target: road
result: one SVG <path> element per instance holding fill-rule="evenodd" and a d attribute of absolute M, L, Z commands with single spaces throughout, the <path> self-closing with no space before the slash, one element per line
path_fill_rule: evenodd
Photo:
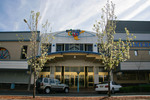
<path fill-rule="evenodd" d="M 102 93 L 100 94 L 94 91 L 82 91 L 78 93 L 79 92 L 73 91 L 68 92 L 70 93 L 60 93 L 56 92 L 58 93 L 43 94 L 36 94 L 36 96 L 41 96 L 52 97 L 50 96 L 55 97 L 53 96 L 60 97 L 92 97 L 103 96 L 107 96 L 107 94 L 106 93 Z M 31 96 L 34 94 L 30 91 L 31 92 L 26 91 L 22 91 L 10 90 L 0 90 L 0 95 L 8 95 L 23 96 Z M 132 95 L 141 96 L 150 96 L 150 93 L 114 93 L 116 94 L 112 94 L 112 96 L 134 96 Z"/>

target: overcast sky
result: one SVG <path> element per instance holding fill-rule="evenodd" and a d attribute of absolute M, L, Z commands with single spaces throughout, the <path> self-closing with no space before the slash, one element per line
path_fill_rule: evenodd
<path fill-rule="evenodd" d="M 24 18 L 28 20 L 30 13 L 32 10 L 36 12 L 38 11 L 42 14 L 41 15 L 40 25 L 46 21 L 48 19 L 51 24 L 52 30 L 52 32 L 58 31 L 62 31 L 68 29 L 80 29 L 89 31 L 93 31 L 92 29 L 93 25 L 95 22 L 95 20 L 99 20 L 101 12 L 101 8 L 105 5 L 107 0 L 0 0 L 0 31 L 27 31 L 29 30 L 23 20 Z M 150 21 L 150 0 L 111 0 L 116 4 L 115 9 L 115 14 L 117 15 L 117 19 L 120 20 L 127 20 L 146 21 Z M 40 31 L 40 26 L 39 29 Z"/>

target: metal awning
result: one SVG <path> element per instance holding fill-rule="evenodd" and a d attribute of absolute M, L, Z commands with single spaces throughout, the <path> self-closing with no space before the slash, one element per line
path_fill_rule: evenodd
<path fill-rule="evenodd" d="M 120 69 L 121 71 L 126 70 L 150 70 L 150 62 L 144 62 L 138 61 L 140 62 L 121 62 L 120 67 Z"/>
<path fill-rule="evenodd" d="M 28 65 L 27 61 L 0 61 L 0 69 L 28 69 Z"/>
<path fill-rule="evenodd" d="M 48 60 L 51 62 L 57 62 L 68 59 L 77 59 L 75 60 L 79 59 L 77 60 L 81 59 L 84 59 L 86 61 L 97 62 L 101 62 L 101 58 L 102 59 L 100 55 L 100 53 L 91 52 L 87 51 L 61 51 L 63 52 L 59 52 L 49 53 L 48 57 L 52 57 L 53 59 Z"/>

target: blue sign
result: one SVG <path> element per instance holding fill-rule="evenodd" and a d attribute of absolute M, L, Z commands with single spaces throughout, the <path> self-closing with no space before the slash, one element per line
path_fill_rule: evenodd
<path fill-rule="evenodd" d="M 133 42 L 135 43 L 131 43 L 131 47 L 150 47 L 150 43 L 148 42 Z"/>

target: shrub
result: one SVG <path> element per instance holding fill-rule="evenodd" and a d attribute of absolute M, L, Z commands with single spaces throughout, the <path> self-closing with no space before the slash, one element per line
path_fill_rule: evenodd
<path fill-rule="evenodd" d="M 135 92 L 133 93 L 140 92 L 150 92 L 150 85 L 141 85 L 137 86 L 133 86 L 123 87 L 120 89 L 120 92 L 125 93 L 130 93 Z"/>

